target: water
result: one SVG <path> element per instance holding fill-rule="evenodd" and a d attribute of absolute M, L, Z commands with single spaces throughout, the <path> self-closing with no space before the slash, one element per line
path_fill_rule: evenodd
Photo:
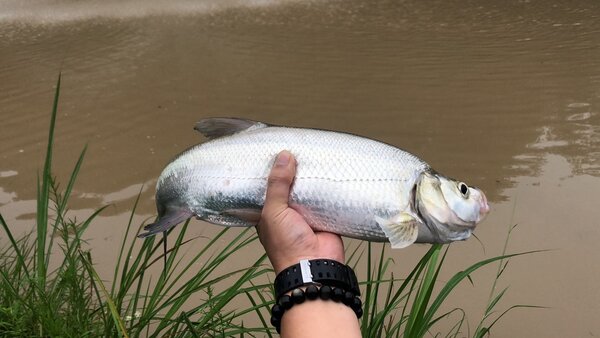
<path fill-rule="evenodd" d="M 27 229 L 33 224 L 36 174 L 42 166 L 52 97 L 58 72 L 64 73 L 56 139 L 55 172 L 64 183 L 85 143 L 90 145 L 72 205 L 76 215 L 87 215 L 102 205 L 112 204 L 89 233 L 101 264 L 111 268 L 113 244 L 119 240 L 134 198 L 142 191 L 137 221 L 154 216 L 153 186 L 163 166 L 178 152 L 204 139 L 192 130 L 195 121 L 206 116 L 236 116 L 278 124 L 341 130 L 380 139 L 417 154 L 441 172 L 481 187 L 491 201 L 492 213 L 475 231 L 484 246 L 474 239 L 452 246 L 447 273 L 500 252 L 509 224 L 518 224 L 509 244 L 509 252 L 541 249 L 555 250 L 512 260 L 499 287 L 510 286 L 504 306 L 526 303 L 551 307 L 545 310 L 514 310 L 492 332 L 498 336 L 592 336 L 600 333 L 597 317 L 600 291 L 596 286 L 600 271 L 595 248 L 600 240 L 598 200 L 600 189 L 600 3 L 593 1 L 560 2 L 556 1 L 243 1 L 57 1 L 2 1 L 0 9 L 0 212 L 14 228 Z M 464 308 L 474 324 L 483 309 L 494 267 L 475 275 L 475 287 L 465 285 L 449 305 Z M 400 272 L 410 266 L 426 247 L 416 246 L 393 253 Z M 194 232 L 205 233 L 219 228 L 194 221 Z"/>

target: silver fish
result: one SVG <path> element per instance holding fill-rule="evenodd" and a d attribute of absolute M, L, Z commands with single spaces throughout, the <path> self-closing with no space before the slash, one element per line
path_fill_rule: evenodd
<path fill-rule="evenodd" d="M 414 243 L 444 243 L 467 239 L 490 209 L 482 190 L 439 174 L 418 157 L 393 146 L 367 138 L 340 132 L 268 125 L 260 122 L 228 118 L 209 118 L 196 123 L 195 129 L 210 139 L 185 151 L 168 164 L 158 179 L 156 197 L 159 220 L 147 226 L 140 237 L 150 236 L 167 230 L 193 216 L 211 223 L 226 226 L 253 226 L 257 224 L 265 199 L 268 176 L 276 155 L 283 150 L 289 150 L 297 160 L 296 177 L 290 193 L 290 206 L 300 212 L 315 231 L 325 231 L 368 241 L 390 241 L 392 248 L 402 248 Z"/>

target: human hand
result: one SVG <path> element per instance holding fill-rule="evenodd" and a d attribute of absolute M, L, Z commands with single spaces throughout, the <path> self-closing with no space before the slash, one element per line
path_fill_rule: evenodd
<path fill-rule="evenodd" d="M 265 203 L 257 229 L 260 240 L 265 249 L 274 269 L 276 274 L 288 267 L 297 263 L 302 259 L 312 259 L 323 258 L 332 259 L 345 264 L 343 241 L 339 235 L 325 232 L 314 232 L 304 219 L 301 214 L 288 205 L 290 189 L 294 180 L 296 169 L 296 161 L 290 152 L 282 150 L 277 157 L 268 179 L 268 183 Z"/>

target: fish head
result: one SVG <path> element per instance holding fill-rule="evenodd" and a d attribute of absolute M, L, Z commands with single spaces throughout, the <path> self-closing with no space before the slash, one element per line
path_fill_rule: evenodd
<path fill-rule="evenodd" d="M 482 221 L 490 210 L 485 194 L 478 188 L 469 186 L 463 182 L 446 177 L 432 171 L 422 173 L 416 187 L 415 202 L 416 208 L 430 230 L 436 236 L 438 241 L 443 243 L 458 240 L 462 240 L 469 237 L 477 224 Z"/>

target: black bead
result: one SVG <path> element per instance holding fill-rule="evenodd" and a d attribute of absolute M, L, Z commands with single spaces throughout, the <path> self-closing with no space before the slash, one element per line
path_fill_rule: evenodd
<path fill-rule="evenodd" d="M 343 289 L 339 288 L 333 288 L 331 296 L 331 299 L 335 301 L 336 302 L 340 302 L 344 296 L 345 291 Z"/>
<path fill-rule="evenodd" d="M 319 291 L 320 295 L 320 298 L 323 300 L 327 300 L 331 298 L 332 288 L 328 286 L 322 286 Z"/>
<path fill-rule="evenodd" d="M 352 303 L 354 299 L 354 295 L 352 292 L 348 291 L 346 291 L 343 296 L 342 301 L 345 305 L 350 306 L 351 306 Z"/>
<path fill-rule="evenodd" d="M 303 290 L 297 288 L 292 291 L 291 298 L 292 302 L 296 304 L 300 304 L 304 302 L 305 301 L 305 297 L 304 292 Z"/>
<path fill-rule="evenodd" d="M 284 310 L 279 304 L 274 304 L 271 310 L 271 313 L 273 317 L 281 318 L 284 312 Z"/>
<path fill-rule="evenodd" d="M 293 304 L 293 303 L 290 296 L 286 295 L 284 295 L 279 299 L 278 303 L 283 309 L 287 310 L 291 308 Z"/>
<path fill-rule="evenodd" d="M 357 317 L 357 319 L 360 319 L 362 317 L 363 313 L 363 312 L 362 308 L 359 308 L 359 309 L 355 311 L 355 313 Z"/>
<path fill-rule="evenodd" d="M 307 299 L 312 300 L 316 299 L 319 295 L 319 289 L 314 285 L 309 285 L 306 289 L 304 293 Z"/>
<path fill-rule="evenodd" d="M 272 316 L 270 320 L 271 324 L 275 327 L 281 326 L 280 325 L 280 318 L 276 317 L 277 316 Z"/>
<path fill-rule="evenodd" d="M 362 302 L 360 298 L 356 297 L 355 296 L 350 306 L 356 312 L 357 310 L 362 308 Z"/>

